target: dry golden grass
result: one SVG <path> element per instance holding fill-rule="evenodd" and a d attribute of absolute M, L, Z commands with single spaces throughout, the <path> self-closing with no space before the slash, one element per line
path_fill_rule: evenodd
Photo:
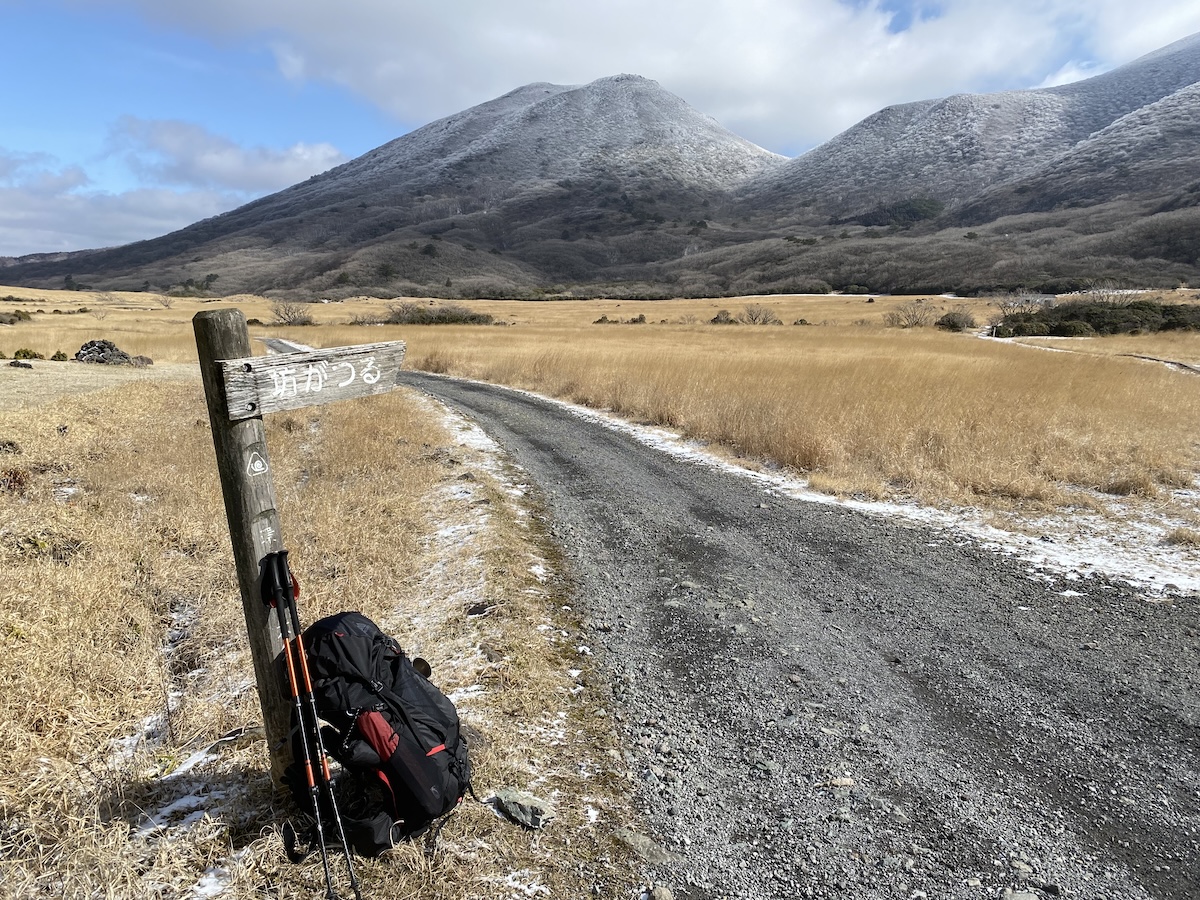
<path fill-rule="evenodd" d="M 227 873 L 226 898 L 319 895 L 324 886 L 316 857 L 300 867 L 287 863 L 275 829 L 286 811 L 268 783 L 265 743 L 252 732 L 215 744 L 258 720 L 259 714 L 201 390 L 197 381 L 140 383 L 0 413 L 0 440 L 17 442 L 0 456 L 0 680 L 0 748 L 7 763 L 0 772 L 0 894 L 15 897 L 189 897 L 209 869 Z M 559 819 L 543 834 L 520 831 L 469 803 L 445 827 L 432 862 L 413 846 L 358 865 L 366 896 L 495 897 L 499 881 L 520 869 L 558 896 L 583 896 L 597 883 L 611 896 L 628 891 L 633 875 L 627 857 L 587 818 L 581 792 L 609 826 L 626 823 L 625 787 L 613 772 L 612 735 L 591 712 L 598 698 L 589 691 L 574 696 L 567 668 L 584 668 L 566 637 L 576 629 L 553 590 L 532 576 L 528 563 L 545 552 L 543 538 L 516 519 L 496 484 L 476 480 L 474 496 L 463 496 L 450 436 L 419 397 L 396 394 L 273 417 L 267 427 L 286 541 L 302 585 L 304 621 L 348 607 L 363 610 L 433 662 L 435 677 L 447 690 L 483 685 L 459 706 L 476 742 L 472 748 L 479 791 L 509 785 L 559 797 Z M 471 598 L 492 604 L 491 615 L 467 618 Z M 454 551 L 435 537 L 446 524 L 458 527 Z M 213 747 L 195 768 L 179 768 L 192 753 Z"/>
<path fill-rule="evenodd" d="M 84 341 L 102 337 L 157 361 L 148 373 L 39 362 L 32 371 L 0 368 L 0 441 L 17 441 L 22 452 L 0 452 L 0 675 L 6 686 L 0 698 L 0 892 L 9 896 L 189 896 L 207 868 L 228 870 L 228 898 L 321 892 L 319 864 L 286 864 L 275 830 L 281 810 L 267 780 L 264 745 L 252 732 L 216 745 L 209 760 L 180 773 L 186 758 L 259 719 L 204 409 L 195 372 L 191 315 L 214 304 L 180 298 L 166 309 L 150 296 L 33 292 L 22 308 L 45 308 L 31 321 L 0 329 L 0 351 L 74 352 Z M 251 328 L 318 347 L 406 339 L 412 366 L 521 386 L 680 430 L 752 460 L 774 460 L 807 473 L 814 486 L 832 492 L 1004 507 L 1081 501 L 1077 485 L 1137 498 L 1193 482 L 1200 446 L 1200 380 L 1125 353 L 1195 361 L 1199 337 L 1188 335 L 1067 342 L 1076 353 L 1047 353 L 1010 343 L 880 325 L 904 298 L 791 297 L 717 301 L 471 302 L 513 327 L 354 327 L 350 317 L 386 312 L 386 300 L 311 306 L 320 328 Z M 269 418 L 268 425 L 285 537 L 304 587 L 305 621 L 342 608 L 360 608 L 433 662 L 437 679 L 450 689 L 482 684 L 459 707 L 477 734 L 473 748 L 479 788 L 512 785 L 562 797 L 559 823 L 533 837 L 504 825 L 480 807 L 468 806 L 448 826 L 432 864 L 414 847 L 360 866 L 371 896 L 492 897 L 499 879 L 522 869 L 556 896 L 584 896 L 595 883 L 614 896 L 631 885 L 630 862 L 583 815 L 579 764 L 589 773 L 586 800 L 614 824 L 627 815 L 624 785 L 613 772 L 611 733 L 597 725 L 592 692 L 571 693 L 573 623 L 552 588 L 531 577 L 528 562 L 552 551 L 486 479 L 461 492 L 459 450 L 428 409 L 408 395 L 397 394 Z M 753 301 L 770 305 L 785 323 L 804 318 L 825 327 L 719 327 L 695 324 Z M 217 301 L 269 322 L 270 301 L 246 297 Z M 1198 543 L 1190 523 L 1164 537 L 1180 547 Z M 467 617 L 465 597 L 494 605 L 487 617 Z M 103 315 L 52 313 L 82 305 L 104 308 Z M 650 324 L 596 326 L 600 315 Z M 987 301 L 973 303 L 981 325 L 990 315 Z M 165 827 L 146 827 L 156 812 Z"/>
<path fill-rule="evenodd" d="M 217 299 L 169 298 L 170 309 L 161 306 L 157 295 L 144 293 L 49 291 L 0 287 L 0 296 L 28 297 L 28 302 L 1 302 L 0 312 L 22 309 L 35 314 L 34 321 L 0 329 L 0 351 L 10 358 L 18 348 L 28 347 L 49 357 L 59 349 L 71 357 L 87 339 L 108 339 L 130 354 L 149 356 L 157 362 L 196 362 L 190 322 L 198 310 L 238 306 L 248 318 L 267 323 L 269 328 L 252 327 L 252 335 L 284 333 L 304 343 L 318 343 L 311 327 L 280 328 L 272 325 L 274 316 L 270 299 L 245 295 Z M 735 316 L 751 303 L 769 307 L 788 325 L 801 318 L 815 325 L 881 325 L 887 313 L 920 298 L 937 316 L 964 304 L 982 325 L 996 312 L 990 301 L 929 298 L 881 297 L 868 303 L 864 297 L 785 295 L 778 297 L 656 301 L 563 300 L 543 301 L 462 301 L 460 305 L 490 314 L 500 321 L 524 327 L 585 326 L 604 315 L 613 320 L 627 320 L 645 316 L 648 323 L 705 324 L 723 308 Z M 332 304 L 305 304 L 304 309 L 318 326 L 343 325 L 357 318 L 384 316 L 395 301 L 363 297 Z M 362 329 L 354 328 L 349 342 L 362 342 Z M 322 333 L 320 344 L 331 346 Z M 85 306 L 90 312 L 72 312 Z M 442 303 L 424 298 L 418 302 Z"/>
<path fill-rule="evenodd" d="M 1178 527 L 1173 529 L 1166 535 L 1165 540 L 1168 544 L 1193 548 L 1200 548 L 1200 530 L 1186 527 Z"/>
<path fill-rule="evenodd" d="M 1193 376 L 1132 357 L 1148 356 L 1185 362 L 1200 359 L 1200 335 L 1174 334 L 1051 342 L 1070 353 L 1043 353 L 1013 342 L 987 342 L 927 329 L 884 329 L 888 314 L 919 299 L 937 315 L 964 304 L 982 326 L 998 312 L 990 300 L 835 296 L 783 296 L 669 301 L 465 301 L 463 306 L 491 314 L 511 327 L 361 327 L 347 322 L 385 314 L 392 301 L 365 298 L 306 306 L 320 327 L 252 326 L 252 336 L 273 335 L 323 347 L 393 339 L 409 341 L 409 366 L 522 386 L 650 422 L 672 426 L 746 458 L 774 461 L 806 473 L 817 490 L 878 498 L 908 496 L 935 503 L 965 503 L 996 507 L 1080 501 L 1079 486 L 1120 495 L 1155 496 L 1162 487 L 1190 484 L 1197 467 L 1197 385 Z M 109 336 L 123 348 L 168 360 L 195 359 L 189 317 L 209 302 L 178 298 L 170 310 L 156 307 L 150 294 L 109 295 L 113 313 L 102 320 L 46 315 L 9 329 L 26 337 L 48 334 L 35 349 L 58 345 L 46 322 L 71 318 L 76 337 Z M 736 315 L 750 303 L 769 307 L 786 324 L 802 318 L 825 327 L 712 326 L 704 324 L 723 308 Z M 236 296 L 214 305 L 240 305 L 251 319 L 272 320 L 271 302 L 262 298 Z M 645 316 L 646 325 L 592 325 L 601 316 L 624 322 Z M 95 295 L 60 291 L 53 301 L 88 299 Z M 0 351 L 23 340 L 0 330 Z M 124 328 L 99 336 L 97 325 Z"/>
<path fill-rule="evenodd" d="M 195 363 L 197 358 L 191 326 L 192 316 L 199 310 L 235 306 L 244 310 L 247 317 L 267 322 L 272 318 L 270 301 L 260 297 L 237 296 L 208 301 L 191 298 L 168 298 L 170 309 L 160 304 L 158 295 L 144 293 L 49 291 L 0 287 L 0 296 L 28 297 L 28 302 L 0 302 L 0 313 L 21 309 L 34 315 L 31 321 L 0 328 L 0 352 L 11 358 L 16 350 L 25 346 L 48 357 L 60 350 L 71 358 L 87 340 L 108 339 L 129 354 L 150 356 L 157 363 Z"/>
<path fill-rule="evenodd" d="M 1020 346 L 921 329 L 712 327 L 446 328 L 403 329 L 412 366 L 533 389 L 590 406 L 608 408 L 630 419 L 677 428 L 686 435 L 718 443 L 747 458 L 771 460 L 809 474 L 816 488 L 875 497 L 910 496 L 929 502 L 1004 504 L 1014 501 L 1059 502 L 1064 487 L 1083 486 L 1118 494 L 1153 494 L 1159 487 L 1191 484 L 1197 467 L 1197 436 L 1200 432 L 1200 383 L 1195 377 L 1134 359 L 1037 352 Z"/>

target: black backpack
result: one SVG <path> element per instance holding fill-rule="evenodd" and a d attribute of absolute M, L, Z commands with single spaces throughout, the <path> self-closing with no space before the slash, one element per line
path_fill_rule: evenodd
<path fill-rule="evenodd" d="M 318 713 L 329 725 L 322 729 L 325 748 L 344 768 L 333 785 L 348 843 L 363 856 L 377 856 L 401 840 L 421 834 L 437 819 L 456 808 L 469 788 L 471 768 L 455 705 L 429 680 L 429 666 L 422 660 L 410 661 L 397 642 L 359 612 L 344 612 L 318 620 L 302 636 Z M 305 794 L 301 805 L 309 808 L 312 799 Z M 298 788 L 302 779 L 295 776 L 288 781 Z"/>

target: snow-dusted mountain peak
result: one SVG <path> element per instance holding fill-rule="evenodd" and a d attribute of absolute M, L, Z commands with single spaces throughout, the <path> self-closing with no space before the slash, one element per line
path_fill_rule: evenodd
<path fill-rule="evenodd" d="M 515 185 L 638 170 L 638 177 L 663 177 L 709 189 L 725 189 L 784 161 L 779 157 L 733 134 L 650 79 L 623 73 L 582 85 L 528 84 L 487 102 L 428 124 L 303 185 L 304 191 L 382 190 L 389 193 L 442 193 L 465 180 Z"/>
<path fill-rule="evenodd" d="M 1200 37 L 1198 33 L 1106 73 L 1070 84 L 1050 88 L 982 94 L 963 94 L 894 106 L 881 110 L 819 147 L 769 174 L 756 185 L 755 197 L 781 208 L 807 202 L 834 216 L 854 216 L 876 207 L 915 197 L 929 197 L 952 207 L 966 202 L 992 187 L 1030 176 L 1043 165 L 1127 115 L 1156 102 L 1200 80 Z"/>

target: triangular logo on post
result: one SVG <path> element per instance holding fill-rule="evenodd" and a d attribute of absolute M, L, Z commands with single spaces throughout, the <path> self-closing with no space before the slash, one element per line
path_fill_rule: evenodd
<path fill-rule="evenodd" d="M 252 476 L 265 474 L 268 470 L 268 465 L 266 460 L 259 452 L 255 451 L 250 458 L 247 469 L 247 475 Z"/>

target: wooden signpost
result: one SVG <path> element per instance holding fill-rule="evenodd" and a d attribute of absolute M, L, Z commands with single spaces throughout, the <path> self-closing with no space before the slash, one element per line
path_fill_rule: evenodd
<path fill-rule="evenodd" d="M 278 625 L 259 596 L 259 561 L 269 553 L 284 549 L 262 419 L 263 414 L 381 393 L 396 387 L 405 347 L 402 341 L 253 357 L 245 317 L 238 308 L 199 312 L 193 323 L 214 444 L 266 735 L 270 751 L 272 776 L 278 784 L 291 759 L 289 698 L 285 696 L 274 663 L 283 650 Z"/>

